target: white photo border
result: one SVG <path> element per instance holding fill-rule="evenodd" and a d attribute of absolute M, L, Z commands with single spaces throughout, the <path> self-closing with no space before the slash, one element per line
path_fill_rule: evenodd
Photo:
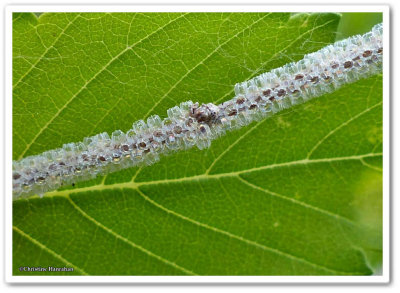
<path fill-rule="evenodd" d="M 134 5 L 11 5 L 5 7 L 5 58 L 4 62 L 5 68 L 5 177 L 4 211 L 5 219 L 5 281 L 9 283 L 108 283 L 166 284 L 189 283 L 201 284 L 224 283 L 250 283 L 254 284 L 271 283 L 299 283 L 388 283 L 390 279 L 390 157 L 390 70 L 389 66 L 390 54 L 390 45 L 389 41 L 390 31 L 389 6 L 383 5 L 271 5 L 201 5 L 197 4 L 189 5 L 142 5 L 136 4 Z M 385 54 L 383 64 L 383 193 L 383 254 L 382 275 L 364 276 L 16 276 L 12 275 L 12 183 L 11 176 L 7 176 L 7 170 L 12 171 L 12 13 L 17 12 L 263 12 L 378 12 L 383 13 L 384 39 Z"/>

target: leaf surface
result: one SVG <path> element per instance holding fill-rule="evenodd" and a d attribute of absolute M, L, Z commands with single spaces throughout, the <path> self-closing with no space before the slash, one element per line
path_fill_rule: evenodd
<path fill-rule="evenodd" d="M 245 127 L 213 142 L 210 149 L 203 151 L 195 149 L 174 154 L 151 166 L 126 170 L 50 193 L 41 199 L 36 197 L 15 201 L 13 207 L 13 274 L 164 275 L 370 275 L 380 266 L 382 249 L 382 76 L 376 76 L 344 87 L 338 91 L 284 111 L 273 117 Z M 232 97 L 234 84 L 293 61 L 334 41 L 339 14 L 242 13 L 148 13 L 106 14 L 46 13 L 39 16 L 24 14 L 14 14 L 13 31 L 13 160 L 40 153 L 103 131 L 128 130 L 135 121 L 156 113 L 165 118 L 167 109 L 187 100 L 219 103 Z M 73 267 L 75 272 L 19 272 L 20 266 Z"/>

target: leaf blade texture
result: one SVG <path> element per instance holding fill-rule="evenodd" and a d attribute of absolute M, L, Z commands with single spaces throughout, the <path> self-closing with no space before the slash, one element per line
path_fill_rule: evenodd
<path fill-rule="evenodd" d="M 13 274 L 30 274 L 17 269 L 22 266 L 73 266 L 73 274 L 102 275 L 372 275 L 380 266 L 382 249 L 381 220 L 382 170 L 382 78 L 374 76 L 232 133 L 218 140 L 207 151 L 191 150 L 166 157 L 153 166 L 130 169 L 50 193 L 42 199 L 34 198 L 13 202 Z M 232 97 L 234 84 L 295 60 L 334 41 L 336 29 L 340 16 L 335 14 L 302 14 L 270 13 L 106 14 L 44 13 L 38 18 L 30 14 L 14 15 L 13 159 L 17 159 L 45 151 L 99 132 L 129 129 L 133 122 L 153 114 L 165 115 L 166 109 L 189 99 L 201 102 L 221 102 Z M 35 274 L 72 274 L 68 273 L 36 272 Z"/>

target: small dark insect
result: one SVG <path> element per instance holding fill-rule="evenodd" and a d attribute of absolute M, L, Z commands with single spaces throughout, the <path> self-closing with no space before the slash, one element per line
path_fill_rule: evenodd
<path fill-rule="evenodd" d="M 146 143 L 144 142 L 140 142 L 139 145 L 139 147 L 144 148 L 146 147 Z"/>
<path fill-rule="evenodd" d="M 75 183 L 72 183 L 72 187 L 76 186 L 75 185 Z"/>
<path fill-rule="evenodd" d="M 210 118 L 208 114 L 204 112 L 204 109 L 198 108 L 195 109 L 192 109 L 192 117 L 196 119 L 198 123 L 199 122 L 205 122 L 209 120 Z"/>

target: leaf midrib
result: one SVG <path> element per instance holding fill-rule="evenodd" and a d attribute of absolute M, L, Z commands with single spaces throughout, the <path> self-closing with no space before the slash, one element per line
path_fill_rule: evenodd
<path fill-rule="evenodd" d="M 99 190 L 105 190 L 127 188 L 135 189 L 140 186 L 164 184 L 186 182 L 202 180 L 226 178 L 263 170 L 300 165 L 304 165 L 316 163 L 327 163 L 343 161 L 359 160 L 360 161 L 365 158 L 372 157 L 382 156 L 384 153 L 370 153 L 351 156 L 335 157 L 315 159 L 304 159 L 280 163 L 276 163 L 242 170 L 223 173 L 211 174 L 203 174 L 172 179 L 166 179 L 147 181 L 131 181 L 120 183 L 104 184 L 104 180 L 101 184 L 78 188 L 62 190 L 58 190 L 46 193 L 45 197 L 61 196 L 65 196 L 71 193 L 75 193 Z M 39 197 L 33 196 L 26 199 L 36 199 Z"/>
<path fill-rule="evenodd" d="M 123 189 L 131 189 L 140 192 L 140 187 L 145 186 L 164 184 L 173 184 L 187 182 L 194 182 L 202 180 L 217 180 L 223 178 L 236 178 L 240 181 L 245 181 L 245 183 L 253 188 L 260 190 L 270 195 L 292 203 L 303 208 L 310 209 L 318 213 L 328 217 L 333 218 L 354 226 L 360 225 L 346 217 L 299 200 L 256 186 L 246 180 L 240 175 L 262 170 L 293 166 L 294 165 L 305 165 L 313 163 L 329 163 L 337 161 L 358 160 L 362 162 L 364 158 L 382 156 L 382 153 L 371 153 L 362 155 L 354 156 L 319 159 L 311 160 L 307 159 L 263 166 L 244 170 L 210 175 L 204 174 L 174 179 L 169 179 L 150 181 L 136 182 L 132 180 L 128 182 L 105 185 L 103 180 L 100 184 L 92 186 L 51 192 L 46 194 L 46 197 L 69 197 L 70 194 L 95 191 L 99 191 Z M 37 200 L 37 197 L 31 197 L 27 200 Z"/>
<path fill-rule="evenodd" d="M 276 248 L 269 247 L 252 240 L 239 236 L 227 231 L 209 225 L 187 217 L 165 207 L 146 196 L 138 187 L 149 185 L 176 183 L 213 179 L 218 179 L 228 177 L 240 177 L 241 174 L 262 170 L 297 165 L 305 165 L 313 163 L 329 163 L 338 161 L 355 160 L 362 160 L 369 157 L 382 156 L 382 153 L 372 153 L 356 156 L 340 157 L 336 157 L 321 159 L 316 159 L 312 160 L 306 159 L 277 164 L 268 165 L 240 171 L 209 175 L 204 174 L 195 176 L 146 182 L 133 182 L 117 183 L 109 185 L 100 184 L 98 185 L 70 190 L 66 190 L 49 193 L 46 197 L 51 196 L 64 196 L 71 202 L 70 194 L 89 191 L 100 191 L 116 189 L 132 189 L 137 191 L 145 200 L 166 212 L 194 224 L 215 232 L 232 238 L 242 242 L 271 252 L 290 259 L 304 263 L 316 268 L 335 274 L 362 274 L 359 272 L 346 272 L 335 270 L 282 251 Z M 341 216 L 314 206 L 301 202 L 293 201 L 293 198 L 285 198 L 285 196 L 279 196 L 279 198 L 287 200 L 302 207 L 310 208 L 324 215 L 352 224 Z M 170 261 L 142 247 L 135 247 L 138 249 L 168 264 Z M 88 215 L 87 219 L 91 220 L 95 224 L 101 227 L 109 233 L 120 235 Z M 175 268 L 179 268 L 186 273 L 190 272 L 196 275 L 193 271 L 172 262 Z M 32 196 L 29 200 L 42 200 Z M 75 202 L 75 209 L 81 210 Z M 124 242 L 125 237 L 121 236 L 123 240 L 116 238 Z M 86 213 L 82 210 L 81 214 Z"/>
<path fill-rule="evenodd" d="M 145 195 L 139 188 L 135 188 L 140 195 L 148 202 L 167 213 L 198 226 L 217 233 L 256 247 L 295 261 L 309 265 L 315 268 L 329 273 L 346 275 L 347 274 L 360 274 L 360 272 L 348 272 L 340 271 L 309 261 L 308 260 L 274 248 L 261 244 L 257 242 L 232 233 L 198 221 L 180 214 L 161 205 Z M 193 271 L 183 267 L 160 256 L 140 246 L 109 228 L 82 210 L 70 197 L 68 192 L 66 196 L 71 205 L 84 217 L 97 226 L 101 228 L 115 237 L 120 241 L 122 241 L 156 259 L 177 269 L 178 269 L 187 274 L 196 275 Z M 353 157 L 341 158 L 342 160 L 355 159 L 354 155 Z M 361 159 L 365 157 L 370 157 L 376 154 L 363 155 Z M 46 247 L 43 243 L 40 245 Z M 49 252 L 54 250 L 48 249 Z M 335 160 L 331 158 L 329 161 Z M 29 236 L 27 239 L 31 240 Z"/>

